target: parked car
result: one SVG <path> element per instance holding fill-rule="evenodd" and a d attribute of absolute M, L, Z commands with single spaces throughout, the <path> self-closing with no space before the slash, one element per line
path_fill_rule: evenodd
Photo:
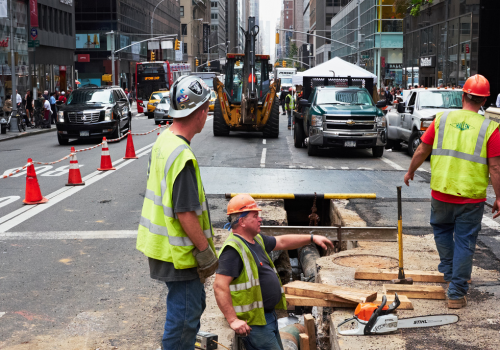
<path fill-rule="evenodd" d="M 375 105 L 367 89 L 353 86 L 347 87 L 321 86 L 313 88 L 308 100 L 303 99 L 299 102 L 301 113 L 294 112 L 295 123 L 294 128 L 294 143 L 297 148 L 307 146 L 309 156 L 317 155 L 319 147 L 328 148 L 371 148 L 374 157 L 382 157 L 386 143 L 386 119 L 380 108 L 387 106 L 385 100 L 380 102 Z"/>
<path fill-rule="evenodd" d="M 162 123 L 171 122 L 173 121 L 173 117 L 172 119 L 168 114 L 170 107 L 170 95 L 168 94 L 164 94 L 164 95 L 157 106 L 154 112 L 154 116 L 155 124 L 158 125 Z"/>
<path fill-rule="evenodd" d="M 83 139 L 108 137 L 112 139 L 120 137 L 124 132 L 131 129 L 131 121 L 132 117 L 129 102 L 123 90 L 117 86 L 104 86 L 100 87 L 86 87 L 80 88 L 72 92 L 65 104 L 59 107 L 56 124 L 58 141 L 60 145 L 67 145 L 70 139 Z"/>
<path fill-rule="evenodd" d="M 169 95 L 169 91 L 166 89 L 164 90 L 156 91 L 152 93 L 149 100 L 147 104 L 147 112 L 144 114 L 148 116 L 148 118 L 153 118 L 156 107 L 160 102 L 163 97 Z"/>
<path fill-rule="evenodd" d="M 420 138 L 430 125 L 435 118 L 436 113 L 447 111 L 457 110 L 462 108 L 462 91 L 457 89 L 429 88 L 412 89 L 406 103 L 399 103 L 396 108 L 389 111 L 386 116 L 387 120 L 387 132 L 388 142 L 386 148 L 391 148 L 395 150 L 401 149 L 404 144 L 408 144 L 408 154 L 412 156 L 421 142 Z"/>

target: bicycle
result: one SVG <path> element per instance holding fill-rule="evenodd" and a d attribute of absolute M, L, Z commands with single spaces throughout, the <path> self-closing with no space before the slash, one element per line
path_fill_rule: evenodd
<path fill-rule="evenodd" d="M 16 114 L 18 130 L 21 131 L 26 131 L 26 122 L 24 118 L 24 116 L 20 115 L 19 111 L 18 110 Z M 6 112 L 9 116 L 7 122 L 7 128 L 10 132 L 10 124 L 12 116 L 12 112 Z"/>

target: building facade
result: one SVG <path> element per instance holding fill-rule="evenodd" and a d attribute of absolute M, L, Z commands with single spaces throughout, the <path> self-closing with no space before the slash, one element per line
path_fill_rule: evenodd
<path fill-rule="evenodd" d="M 226 53 L 226 0 L 211 0 L 211 36 L 210 45 L 212 46 L 217 45 L 210 50 L 211 54 L 215 58 L 224 58 Z"/>
<path fill-rule="evenodd" d="M 245 19 L 246 9 L 246 0 L 228 0 L 227 4 L 228 8 L 228 14 L 226 17 L 227 25 L 228 29 L 226 38 L 228 38 L 229 42 L 228 48 L 228 52 L 233 53 L 243 53 L 245 40 L 243 33 L 239 27 L 246 28 L 247 24 L 248 18 Z"/>
<path fill-rule="evenodd" d="M 353 0 L 340 10 L 331 21 L 331 36 L 339 42 L 332 42 L 331 47 L 332 57 L 339 57 L 351 63 L 356 63 L 358 59 L 358 8 L 359 10 L 359 21 L 361 25 L 361 33 L 364 37 L 364 42 L 359 43 L 359 53 L 361 66 L 367 70 L 377 75 L 377 83 L 378 87 L 403 85 L 402 69 L 403 55 L 403 16 L 396 14 L 393 5 L 395 0 L 360 0 L 359 7 L 357 1 Z"/>

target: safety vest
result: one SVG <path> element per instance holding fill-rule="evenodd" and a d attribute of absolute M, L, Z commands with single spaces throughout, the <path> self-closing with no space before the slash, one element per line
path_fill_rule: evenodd
<path fill-rule="evenodd" d="M 498 128 L 499 124 L 473 112 L 461 110 L 450 112 L 438 113 L 435 120 L 435 135 L 431 159 L 432 174 L 431 179 L 431 188 L 436 191 L 456 196 L 477 199 L 486 198 L 486 190 L 489 179 L 489 171 L 487 161 L 487 143 L 494 130 Z"/>
<path fill-rule="evenodd" d="M 183 140 L 173 134 L 170 130 L 166 130 L 159 136 L 152 149 L 148 174 L 147 187 L 138 232 L 136 248 L 147 256 L 159 260 L 173 263 L 176 269 L 184 269 L 198 267 L 197 261 L 192 254 L 194 246 L 182 227 L 174 211 L 172 199 L 173 187 L 176 178 L 188 161 L 192 161 L 195 169 L 199 196 L 200 208 L 197 212 L 199 224 L 215 254 L 215 248 L 212 240 L 213 232 L 209 217 L 204 190 L 197 161 L 189 145 Z"/>
<path fill-rule="evenodd" d="M 285 108 L 288 110 L 293 110 L 294 108 L 294 100 L 292 95 L 290 94 L 288 94 L 285 98 Z"/>
<path fill-rule="evenodd" d="M 230 292 L 234 309 L 238 318 L 245 321 L 250 325 L 266 325 L 265 315 L 261 290 L 257 265 L 251 252 L 248 247 L 241 238 L 231 233 L 226 240 L 219 254 L 219 257 L 227 245 L 233 247 L 239 254 L 243 262 L 243 268 L 241 274 L 230 283 Z M 278 280 L 280 279 L 273 263 L 266 251 L 262 238 L 259 233 L 254 239 L 260 244 L 277 276 Z M 275 308 L 286 310 L 286 301 L 284 291 L 280 280 L 281 291 L 281 300 Z"/>

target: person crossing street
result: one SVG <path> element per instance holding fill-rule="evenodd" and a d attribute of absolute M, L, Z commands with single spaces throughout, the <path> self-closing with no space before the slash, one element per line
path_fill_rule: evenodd
<path fill-rule="evenodd" d="M 294 104 L 293 89 L 292 87 L 289 88 L 289 92 L 287 95 L 285 99 L 285 108 L 288 118 L 288 129 L 290 130 L 292 126 L 292 112 L 294 108 Z"/>
<path fill-rule="evenodd" d="M 194 76 L 182 76 L 174 82 L 170 91 L 171 101 L 169 114 L 174 120 L 173 124 L 159 136 L 152 149 L 148 170 L 147 187 L 139 225 L 136 248 L 148 257 L 151 278 L 166 282 L 168 288 L 167 301 L 167 312 L 162 343 L 163 349 L 176 350 L 194 349 L 197 334 L 200 327 L 200 318 L 205 308 L 205 296 L 204 280 L 215 273 L 218 263 L 213 242 L 213 232 L 207 200 L 201 178 L 198 162 L 191 148 L 190 143 L 193 137 L 202 131 L 206 121 L 209 107 L 210 89 L 202 79 Z"/>
<path fill-rule="evenodd" d="M 274 250 L 293 250 L 312 243 L 320 246 L 324 249 L 333 248 L 332 242 L 325 237 L 316 235 L 284 235 L 276 237 L 261 235 L 260 230 L 262 219 L 259 214 L 262 210 L 249 194 L 239 194 L 228 202 L 227 213 L 229 222 L 227 226 L 232 231 L 224 243 L 219 254 L 219 265 L 214 284 L 214 291 L 217 304 L 234 332 L 241 336 L 247 350 L 283 350 L 283 345 L 279 334 L 275 309 L 286 309 L 286 300 L 279 276 L 269 255 Z"/>
<path fill-rule="evenodd" d="M 478 114 L 480 107 L 484 105 L 490 93 L 490 84 L 484 76 L 474 75 L 467 80 L 463 88 L 462 103 L 462 110 L 437 113 L 436 118 L 421 138 L 422 142 L 415 152 L 408 170 L 404 177 L 405 184 L 409 186 L 409 181 L 413 180 L 415 172 L 430 154 L 432 171 L 430 186 L 432 190 L 431 213 L 430 222 L 434 232 L 434 237 L 440 260 L 438 270 L 444 274 L 444 280 L 450 283 L 447 292 L 449 308 L 461 308 L 467 305 L 466 293 L 468 292 L 477 237 L 480 230 L 486 198 L 486 191 L 490 177 L 496 197 L 492 212 L 497 212 L 492 218 L 499 217 L 500 199 L 500 141 L 499 124 Z"/>

